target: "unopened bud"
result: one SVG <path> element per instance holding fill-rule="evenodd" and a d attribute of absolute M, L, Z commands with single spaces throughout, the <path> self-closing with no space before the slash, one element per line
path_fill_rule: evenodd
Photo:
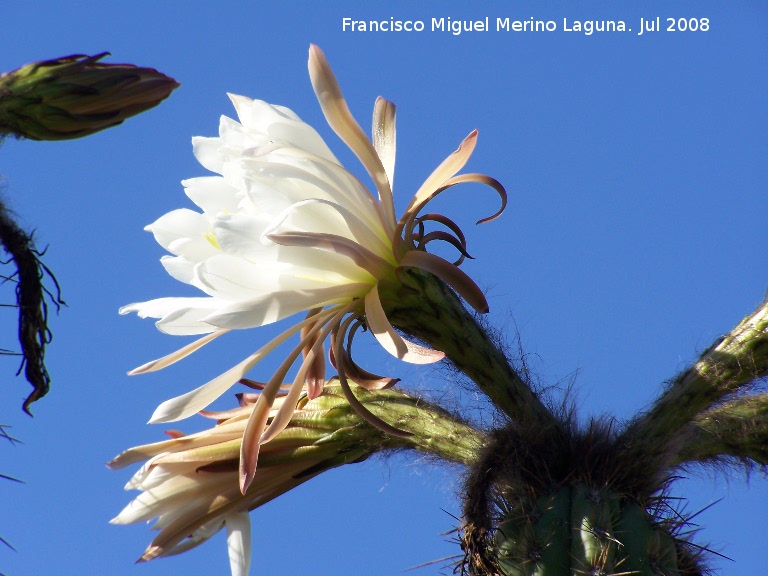
<path fill-rule="evenodd" d="M 0 75 L 0 137 L 10 134 L 20 138 L 39 140 L 59 140 L 79 138 L 121 123 L 126 119 L 153 107 L 169 96 L 179 84 L 173 79 L 151 68 L 138 67 L 131 64 L 110 64 L 98 62 L 109 54 L 105 52 L 94 56 L 76 55 L 33 63 L 6 74 Z"/>

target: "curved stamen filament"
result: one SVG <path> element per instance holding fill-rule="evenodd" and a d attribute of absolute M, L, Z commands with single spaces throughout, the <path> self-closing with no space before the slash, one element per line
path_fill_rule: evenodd
<path fill-rule="evenodd" d="M 177 362 L 188 356 L 216 338 L 230 331 L 230 329 L 221 329 L 206 335 L 174 352 L 158 359 L 151 361 L 128 372 L 128 375 L 136 375 L 160 370 Z"/>
<path fill-rule="evenodd" d="M 459 225 L 449 218 L 441 214 L 435 213 L 429 213 L 416 217 L 413 221 L 413 225 L 404 231 L 406 240 L 414 236 L 413 228 L 418 225 L 419 229 L 419 235 L 423 237 L 424 231 L 424 222 L 429 221 L 433 221 L 443 225 L 450 230 L 459 241 L 462 246 L 466 249 L 466 239 Z"/>
<path fill-rule="evenodd" d="M 243 436 L 240 455 L 240 485 L 242 493 L 245 493 L 255 474 L 258 459 L 259 449 L 266 427 L 270 412 L 287 373 L 308 342 L 312 340 L 321 328 L 326 335 L 342 316 L 358 305 L 356 300 L 344 306 L 337 306 L 323 313 L 309 317 L 301 325 L 314 323 L 303 339 L 285 359 L 274 373 L 260 395 L 246 426 Z M 304 383 L 296 378 L 283 405 L 291 405 L 291 410 L 295 407 L 296 401 L 290 402 L 289 398 L 296 397 Z M 334 318 L 329 322 L 324 322 L 331 314 Z M 302 363 L 308 366 L 311 361 Z M 317 342 L 323 342 L 321 337 Z M 325 316 L 321 320 L 318 316 Z"/>
<path fill-rule="evenodd" d="M 324 386 L 325 378 L 325 355 L 322 353 L 315 356 L 306 378 L 307 394 L 310 400 L 314 399 L 321 394 Z M 316 336 L 314 342 L 309 336 L 310 327 L 304 327 L 301 332 L 301 340 L 307 343 L 302 352 L 306 359 L 319 337 Z M 307 318 L 317 315 L 322 309 L 316 308 L 308 311 Z"/>
<path fill-rule="evenodd" d="M 303 320 L 282 333 L 247 358 L 214 379 L 190 392 L 164 402 L 156 409 L 149 423 L 176 421 L 187 417 L 206 407 L 237 382 L 251 369 L 267 355 L 293 335 L 301 330 L 304 326 L 315 322 L 319 322 L 335 313 L 344 306 L 337 305 L 319 314 L 320 318 L 314 317 Z"/>
<path fill-rule="evenodd" d="M 475 183 L 484 184 L 494 189 L 501 199 L 501 206 L 497 212 L 485 218 L 478 220 L 477 224 L 486 223 L 498 217 L 506 209 L 507 195 L 503 185 L 494 178 L 481 174 L 464 174 L 450 177 L 430 191 L 421 186 L 424 191 L 419 198 L 415 197 L 398 223 L 396 229 L 396 235 L 393 239 L 395 253 L 401 256 L 413 245 L 412 237 L 414 225 L 421 211 L 431 200 L 444 191 L 458 184 L 467 183 Z"/>
<path fill-rule="evenodd" d="M 352 358 L 352 344 L 354 336 L 359 328 L 365 326 L 364 321 L 360 318 L 348 329 L 346 337 L 346 348 L 341 348 L 344 355 L 345 375 L 358 385 L 368 390 L 380 390 L 390 388 L 400 381 L 400 378 L 385 377 L 370 372 L 357 365 Z"/>
<path fill-rule="evenodd" d="M 332 339 L 337 366 L 339 381 L 343 392 L 347 400 L 356 412 L 365 420 L 377 428 L 387 433 L 401 437 L 411 437 L 412 433 L 397 428 L 387 423 L 369 411 L 357 398 L 352 391 L 348 383 L 345 372 L 344 357 L 344 352 L 342 349 L 342 344 L 345 334 L 348 329 L 350 322 L 357 318 L 354 316 L 349 316 L 334 333 Z"/>
<path fill-rule="evenodd" d="M 304 389 L 307 373 L 317 357 L 322 355 L 322 346 L 329 333 L 338 326 L 344 316 L 354 309 L 357 303 L 353 302 L 338 311 L 317 333 L 320 326 L 316 324 L 313 328 L 308 331 L 307 335 L 292 353 L 293 361 L 297 358 L 299 353 L 303 353 L 309 343 L 312 343 L 309 351 L 306 355 L 288 394 L 274 419 L 261 436 L 259 443 L 263 444 L 271 440 L 287 426 L 293 413 L 300 394 Z"/>

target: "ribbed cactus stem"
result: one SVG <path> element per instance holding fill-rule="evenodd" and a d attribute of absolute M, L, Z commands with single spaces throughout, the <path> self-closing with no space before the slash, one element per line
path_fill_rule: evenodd
<path fill-rule="evenodd" d="M 530 385 L 510 364 L 500 347 L 495 343 L 473 315 L 468 312 L 458 298 L 446 285 L 430 274 L 411 269 L 400 275 L 404 285 L 395 293 L 384 292 L 383 302 L 388 317 L 394 326 L 444 352 L 449 360 L 478 386 L 480 390 L 488 396 L 496 407 L 518 423 L 541 427 L 558 426 L 558 422 L 533 390 Z"/>
<path fill-rule="evenodd" d="M 553 492 L 519 504 L 511 510 L 501 522 L 494 537 L 499 550 L 496 560 L 499 572 L 505 576 L 570 576 L 575 574 L 600 575 L 675 576 L 679 574 L 677 548 L 673 535 L 653 518 L 643 507 L 604 487 L 597 488 L 583 482 L 561 486 Z"/>

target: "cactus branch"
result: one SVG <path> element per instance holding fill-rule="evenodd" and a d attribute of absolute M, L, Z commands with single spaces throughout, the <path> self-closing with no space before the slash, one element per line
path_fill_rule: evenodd
<path fill-rule="evenodd" d="M 706 350 L 693 365 L 678 375 L 649 411 L 630 424 L 623 436 L 623 441 L 630 451 L 649 454 L 656 453 L 663 461 L 658 469 L 665 468 L 677 460 L 686 435 L 686 427 L 703 413 L 734 392 L 747 390 L 768 374 L 768 302 L 764 302 L 732 330 Z"/>
<path fill-rule="evenodd" d="M 685 448 L 680 452 L 678 463 L 717 461 L 724 458 L 738 459 L 748 465 L 752 462 L 764 466 L 768 466 L 768 392 L 758 395 L 738 398 L 721 406 L 710 409 L 697 417 L 687 430 L 688 438 L 685 443 Z"/>

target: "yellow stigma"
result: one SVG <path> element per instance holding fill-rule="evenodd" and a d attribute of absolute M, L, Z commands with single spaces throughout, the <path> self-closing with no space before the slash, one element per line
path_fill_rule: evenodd
<path fill-rule="evenodd" d="M 222 250 L 213 231 L 206 232 L 203 236 L 212 246 L 218 250 Z"/>

